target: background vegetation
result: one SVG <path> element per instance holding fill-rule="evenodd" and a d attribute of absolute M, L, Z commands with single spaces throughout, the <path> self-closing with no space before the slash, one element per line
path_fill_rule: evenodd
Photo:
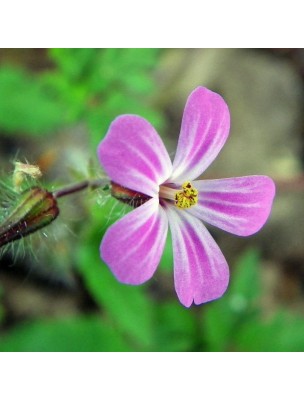
<path fill-rule="evenodd" d="M 103 176 L 96 158 L 96 147 L 105 134 L 111 121 L 121 113 L 136 113 L 152 121 L 173 155 L 176 145 L 184 104 L 189 93 L 200 84 L 223 94 L 230 108 L 232 119 L 231 136 L 215 165 L 208 169 L 206 176 L 211 177 L 263 174 L 272 176 L 277 182 L 277 196 L 271 218 L 262 231 L 253 237 L 239 238 L 209 227 L 224 253 L 231 268 L 231 281 L 228 291 L 220 300 L 186 309 L 179 303 L 174 291 L 171 248 L 169 241 L 159 269 L 151 281 L 139 287 L 120 285 L 99 258 L 99 244 L 107 226 L 129 210 L 99 190 L 86 192 L 61 200 L 61 216 L 42 233 L 34 235 L 2 251 L 0 261 L 0 351 L 304 351 L 304 261 L 302 216 L 304 212 L 303 201 L 303 50 L 228 50 L 86 49 L 2 49 L 0 53 L 0 163 L 3 180 L 12 174 L 14 159 L 40 165 L 43 172 L 42 184 L 51 190 L 86 178 Z"/>

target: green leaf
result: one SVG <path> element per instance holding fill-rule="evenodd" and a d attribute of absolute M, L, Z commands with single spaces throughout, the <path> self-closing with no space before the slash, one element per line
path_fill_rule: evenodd
<path fill-rule="evenodd" d="M 7 66 L 0 69 L 0 128 L 8 132 L 23 132 L 37 135 L 52 132 L 64 122 L 64 118 L 63 111 L 59 104 L 45 91 L 37 78 L 21 70 Z"/>
<path fill-rule="evenodd" d="M 239 259 L 236 265 L 234 273 L 231 280 L 229 292 L 231 299 L 230 301 L 235 301 L 235 307 L 240 308 L 246 305 L 244 303 L 249 303 L 260 297 L 261 293 L 260 276 L 259 271 L 260 255 L 257 249 L 248 249 Z M 237 297 L 239 300 L 239 306 L 237 303 Z"/>
<path fill-rule="evenodd" d="M 49 351 L 56 352 L 78 352 L 82 351 L 86 352 L 101 351 L 129 351 L 130 349 L 126 344 L 117 330 L 106 321 L 102 320 L 100 316 L 92 316 L 88 317 L 69 317 L 64 319 L 54 320 L 46 320 L 30 322 L 11 330 L 9 334 L 0 336 L 0 352 L 32 352 L 36 351 L 43 352 Z"/>
<path fill-rule="evenodd" d="M 232 333 L 235 322 L 235 316 L 231 312 L 228 302 L 225 301 L 225 299 L 216 300 L 216 303 L 206 304 L 204 317 L 202 322 L 204 335 L 206 338 L 207 345 L 209 351 L 225 351 L 228 347 L 231 340 Z"/>
<path fill-rule="evenodd" d="M 261 292 L 259 274 L 259 254 L 256 250 L 252 249 L 244 254 L 239 260 L 231 278 L 231 285 L 224 297 L 216 302 L 207 305 L 206 312 L 203 321 L 203 326 L 209 350 L 216 351 L 225 351 L 229 350 L 246 351 L 304 351 L 304 320 L 302 316 L 293 315 L 283 310 L 279 310 L 270 318 L 264 318 L 260 304 Z"/>
<path fill-rule="evenodd" d="M 286 311 L 279 311 L 270 319 L 255 321 L 253 321 L 249 324 L 244 325 L 237 337 L 238 351 L 273 352 L 304 352 L 304 317 L 293 315 Z"/>
<path fill-rule="evenodd" d="M 244 253 L 237 263 L 236 267 L 233 272 L 230 285 L 227 291 L 222 298 L 205 306 L 205 313 L 203 321 L 203 328 L 205 333 L 208 346 L 211 351 L 224 351 L 234 346 L 236 332 L 245 324 L 253 320 L 256 321 L 256 316 L 258 312 L 256 301 L 260 294 L 260 284 L 258 268 L 259 260 L 259 254 L 255 249 L 251 249 Z"/>
<path fill-rule="evenodd" d="M 92 48 L 54 48 L 49 50 L 49 55 L 51 59 L 55 62 L 62 72 L 65 77 L 72 81 L 77 81 L 82 78 L 86 78 L 90 74 L 92 69 L 94 66 L 95 60 L 99 50 Z"/>
<path fill-rule="evenodd" d="M 163 122 L 161 114 L 156 110 L 151 102 L 156 86 L 152 76 L 158 61 L 159 50 L 155 49 L 51 49 L 48 54 L 52 60 L 56 64 L 57 68 L 44 74 L 43 78 L 45 87 L 54 97 L 65 111 L 66 118 L 69 123 L 86 122 L 92 137 L 92 146 L 96 146 L 104 136 L 112 120 L 121 114 L 128 113 L 138 114 L 146 118 L 158 128 Z"/>
<path fill-rule="evenodd" d="M 156 351 L 191 351 L 195 349 L 195 346 L 198 341 L 197 334 L 195 309 L 190 310 L 185 308 L 176 300 L 175 301 L 163 302 L 158 306 L 157 313 L 157 344 Z"/>

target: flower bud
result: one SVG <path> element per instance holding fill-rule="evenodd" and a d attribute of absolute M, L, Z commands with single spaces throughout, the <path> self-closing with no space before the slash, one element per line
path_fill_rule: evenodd
<path fill-rule="evenodd" d="M 59 209 L 56 200 L 53 195 L 53 194 L 40 187 L 33 187 L 28 189 L 19 195 L 15 204 L 12 208 L 8 210 L 8 214 L 0 224 L 0 247 L 6 244 L 26 236 L 44 227 L 52 222 L 59 214 Z"/>
<path fill-rule="evenodd" d="M 142 193 L 131 190 L 127 188 L 123 187 L 116 183 L 112 181 L 111 184 L 111 195 L 116 198 L 116 199 L 133 207 L 136 208 L 143 204 L 150 199 L 150 197 Z"/>

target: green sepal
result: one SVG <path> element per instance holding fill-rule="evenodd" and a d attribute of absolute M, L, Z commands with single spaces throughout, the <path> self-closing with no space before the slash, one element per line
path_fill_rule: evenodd
<path fill-rule="evenodd" d="M 57 205 L 57 202 L 53 194 L 42 188 L 38 187 L 32 187 L 20 194 L 17 199 L 16 203 L 5 218 L 0 225 L 0 247 L 6 244 L 26 236 L 50 224 L 59 214 L 59 209 Z"/>

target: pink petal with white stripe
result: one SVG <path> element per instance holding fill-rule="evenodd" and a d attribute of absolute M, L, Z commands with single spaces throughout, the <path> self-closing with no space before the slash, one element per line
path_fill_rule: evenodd
<path fill-rule="evenodd" d="M 110 268 L 113 273 L 118 280 L 123 283 L 136 285 L 141 284 L 150 279 L 153 275 L 158 265 L 163 252 L 168 229 L 168 220 L 163 208 L 159 206 L 158 199 L 152 199 L 130 212 L 120 220 L 113 224 L 106 232 L 101 244 L 100 251 L 101 257 Z"/>
<path fill-rule="evenodd" d="M 98 156 L 101 164 L 111 180 L 125 187 L 145 194 L 152 197 L 157 196 L 160 184 L 164 182 L 170 175 L 172 171 L 172 164 L 166 149 L 161 139 L 151 124 L 143 118 L 135 115 L 122 115 L 113 121 L 105 138 L 98 146 Z"/>
<path fill-rule="evenodd" d="M 244 177 L 239 177 L 223 179 L 194 181 L 193 185 L 198 189 L 199 193 L 198 204 L 186 211 L 189 213 L 202 220 L 231 233 L 242 236 L 247 236 L 256 233 L 265 223 L 270 214 L 275 193 L 275 186 L 273 181 L 267 176 L 246 176 Z"/>
<path fill-rule="evenodd" d="M 173 165 L 173 172 L 169 182 L 182 183 L 187 180 L 193 180 L 203 173 L 216 157 L 222 148 L 229 134 L 230 122 L 230 115 L 227 105 L 221 96 L 203 87 L 197 87 L 190 95 L 185 106 L 177 149 Z"/>
<path fill-rule="evenodd" d="M 182 211 L 170 206 L 166 209 L 168 216 L 172 236 L 174 260 L 174 274 L 175 288 L 180 301 L 185 307 L 190 307 L 192 303 L 199 304 L 213 300 L 222 296 L 228 286 L 229 278 L 229 269 L 226 261 L 220 249 L 212 237 L 203 224 L 194 217 Z"/>

